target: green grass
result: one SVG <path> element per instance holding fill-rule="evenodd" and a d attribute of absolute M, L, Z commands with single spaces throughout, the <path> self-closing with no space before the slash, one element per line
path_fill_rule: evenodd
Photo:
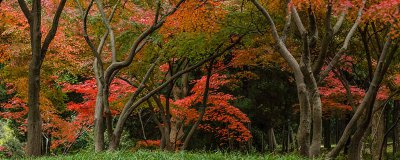
<path fill-rule="evenodd" d="M 291 154 L 285 155 L 258 154 L 229 153 L 219 152 L 178 152 L 174 153 L 170 152 L 154 151 L 140 150 L 135 152 L 128 151 L 108 152 L 101 153 L 85 152 L 81 152 L 77 154 L 73 155 L 59 156 L 50 156 L 46 157 L 36 158 L 38 160 L 60 160 L 58 159 L 67 160 L 99 160 L 103 159 L 108 160 L 123 160 L 127 159 L 132 160 L 226 160 L 224 159 L 231 160 L 299 160 L 306 159 L 299 156 Z"/>

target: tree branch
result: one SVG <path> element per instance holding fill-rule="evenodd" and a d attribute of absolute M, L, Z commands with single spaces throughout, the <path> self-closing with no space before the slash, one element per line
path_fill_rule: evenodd
<path fill-rule="evenodd" d="M 59 22 L 60 17 L 64 7 L 66 3 L 66 0 L 61 0 L 61 1 L 58 7 L 54 17 L 53 20 L 51 28 L 46 37 L 43 43 L 43 45 L 41 49 L 41 60 L 42 62 L 45 57 L 45 56 L 50 44 L 54 38 L 58 28 Z"/>
<path fill-rule="evenodd" d="M 318 83 L 321 83 L 328 74 L 339 61 L 340 59 L 345 53 L 346 52 L 351 39 L 355 33 L 356 30 L 358 26 L 361 22 L 362 14 L 363 16 L 363 11 L 365 6 L 366 0 L 362 0 L 362 4 L 358 12 L 356 20 L 352 27 L 348 33 L 345 39 L 343 46 L 342 46 L 328 65 L 326 69 L 322 72 L 319 78 Z"/>
<path fill-rule="evenodd" d="M 333 33 L 331 25 L 332 6 L 332 1 L 329 1 L 328 3 L 326 16 L 325 19 L 325 32 L 321 45 L 321 49 L 316 62 L 314 63 L 313 68 L 313 73 L 314 75 L 318 75 L 322 68 L 328 51 L 329 46 L 332 40 Z"/>
<path fill-rule="evenodd" d="M 112 28 L 110 24 L 110 22 L 107 18 L 101 1 L 100 0 L 96 0 L 97 7 L 100 12 L 102 19 L 103 23 L 107 29 L 110 37 L 111 50 L 112 54 L 112 62 L 117 62 L 116 57 L 115 40 L 114 33 Z M 119 2 L 118 0 L 117 5 Z"/>
<path fill-rule="evenodd" d="M 22 10 L 24 15 L 28 22 L 29 23 L 31 23 L 32 19 L 31 16 L 31 12 L 28 8 L 27 4 L 26 4 L 25 0 L 18 0 L 19 5 L 21 9 Z"/>

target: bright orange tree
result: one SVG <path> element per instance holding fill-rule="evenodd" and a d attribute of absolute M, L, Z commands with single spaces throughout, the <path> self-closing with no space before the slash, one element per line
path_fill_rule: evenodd
<path fill-rule="evenodd" d="M 65 8 L 59 23 L 58 31 L 47 52 L 46 59 L 50 59 L 49 61 L 45 60 L 42 65 L 41 80 L 40 103 L 41 105 L 40 110 L 43 123 L 43 135 L 45 139 L 50 140 L 46 142 L 47 149 L 54 149 L 61 146 L 68 147 L 79 135 L 74 132 L 80 129 L 81 126 L 73 124 L 70 119 L 61 116 L 65 110 L 64 97 L 57 82 L 59 77 L 69 74 L 77 74 L 84 73 L 88 67 L 87 59 L 88 55 L 84 46 L 83 39 L 80 35 L 79 24 L 74 17 L 78 12 L 68 3 Z M 0 32 L 1 36 L 0 43 L 0 62 L 3 66 L 0 73 L 1 85 L 5 84 L 10 99 L 6 102 L 2 103 L 0 112 L 2 118 L 14 120 L 15 123 L 19 125 L 19 131 L 23 136 L 26 132 L 27 99 L 28 63 L 30 59 L 30 51 L 29 34 L 29 26 L 16 1 L 1 2 L 0 13 Z M 42 2 L 44 7 L 42 10 L 42 32 L 44 38 L 52 24 L 52 18 L 59 2 L 50 0 L 46 0 Z"/>
<path fill-rule="evenodd" d="M 207 108 L 203 119 L 203 123 L 198 127 L 207 132 L 209 132 L 215 135 L 215 137 L 219 139 L 221 145 L 227 144 L 228 141 L 247 142 L 252 136 L 250 132 L 246 126 L 246 124 L 250 122 L 249 118 L 242 112 L 237 108 L 229 103 L 236 99 L 231 95 L 222 92 L 218 90 L 225 85 L 229 83 L 229 81 L 225 75 L 220 75 L 216 73 L 211 76 L 210 83 L 210 89 L 207 103 L 208 107 Z M 194 85 L 191 91 L 191 95 L 179 100 L 174 101 L 173 104 L 175 105 L 172 111 L 174 118 L 181 119 L 186 119 L 186 123 L 192 122 L 196 120 L 198 116 L 198 112 L 192 108 L 196 104 L 201 103 L 203 99 L 202 96 L 204 93 L 206 78 L 204 75 L 201 79 L 193 81 Z"/>

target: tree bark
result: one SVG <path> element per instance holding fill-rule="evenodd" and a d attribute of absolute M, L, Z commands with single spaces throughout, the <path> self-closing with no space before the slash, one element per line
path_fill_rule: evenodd
<path fill-rule="evenodd" d="M 374 108 L 380 108 L 375 113 L 372 118 L 372 129 L 371 134 L 372 140 L 372 148 L 371 152 L 372 156 L 372 159 L 377 160 L 379 159 L 380 148 L 382 143 L 384 143 L 385 127 L 385 117 L 386 115 L 384 109 L 386 107 L 380 107 L 381 103 L 377 101 L 377 102 L 374 106 Z"/>
<path fill-rule="evenodd" d="M 38 156 L 42 155 L 41 147 L 42 145 L 42 122 L 40 112 L 39 103 L 40 83 L 41 49 L 41 4 L 40 0 L 34 0 L 32 3 L 32 13 L 30 25 L 31 46 L 32 52 L 32 59 L 29 66 L 28 93 L 28 104 L 29 108 L 28 115 L 28 126 L 27 149 L 27 155 L 32 156 Z"/>
<path fill-rule="evenodd" d="M 97 93 L 95 109 L 94 122 L 94 138 L 95 152 L 99 152 L 103 151 L 105 146 L 104 135 L 104 128 L 103 105 L 103 95 L 102 84 L 98 81 L 97 85 L 99 89 L 98 89 Z"/>
<path fill-rule="evenodd" d="M 32 58 L 29 66 L 28 85 L 28 105 L 29 109 L 28 114 L 28 125 L 27 146 L 26 151 L 28 156 L 39 156 L 43 154 L 42 149 L 42 123 L 39 106 L 40 102 L 40 75 L 42 63 L 45 57 L 48 48 L 56 33 L 58 26 L 59 18 L 67 0 L 62 0 L 58 6 L 55 16 L 54 16 L 51 28 L 46 37 L 42 46 L 41 21 L 41 0 L 32 0 L 32 8 L 30 12 L 27 5 L 24 0 L 18 0 L 19 5 L 23 13 L 29 24 L 30 28 L 30 34 L 31 48 Z"/>

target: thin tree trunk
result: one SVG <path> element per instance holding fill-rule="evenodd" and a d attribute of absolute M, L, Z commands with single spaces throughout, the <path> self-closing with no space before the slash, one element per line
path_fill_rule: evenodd
<path fill-rule="evenodd" d="M 200 110 L 200 114 L 197 120 L 188 133 L 185 139 L 181 149 L 184 150 L 186 149 L 195 131 L 200 124 L 206 111 L 208 98 L 210 86 L 210 80 L 214 63 L 214 59 L 213 58 L 210 62 L 209 67 L 207 67 L 207 74 L 205 88 L 203 96 L 202 106 Z"/>
<path fill-rule="evenodd" d="M 272 153 L 274 151 L 277 145 L 276 139 L 274 134 L 274 130 L 273 127 L 270 127 L 268 130 L 268 143 L 269 149 Z"/>
<path fill-rule="evenodd" d="M 328 119 L 324 119 L 323 122 L 323 128 L 324 126 L 323 130 L 324 136 L 323 141 L 324 139 L 324 148 L 326 149 L 330 149 L 331 147 L 331 121 L 328 117 Z"/>
<path fill-rule="evenodd" d="M 393 155 L 396 155 L 396 153 L 399 153 L 400 149 L 400 124 L 399 126 L 398 124 L 394 126 L 393 137 Z M 393 122 L 400 118 L 400 102 L 399 100 L 395 100 L 394 102 L 393 113 Z"/>
<path fill-rule="evenodd" d="M 380 107 L 380 103 L 375 103 L 377 104 L 373 107 L 376 108 L 378 108 L 379 107 L 381 108 L 375 112 L 375 113 L 372 118 L 372 130 L 371 134 L 372 140 L 372 148 L 371 152 L 372 156 L 372 159 L 377 160 L 379 159 L 380 148 L 382 143 L 384 143 L 385 127 L 385 118 L 386 114 L 384 113 L 384 109 L 385 107 Z"/>

